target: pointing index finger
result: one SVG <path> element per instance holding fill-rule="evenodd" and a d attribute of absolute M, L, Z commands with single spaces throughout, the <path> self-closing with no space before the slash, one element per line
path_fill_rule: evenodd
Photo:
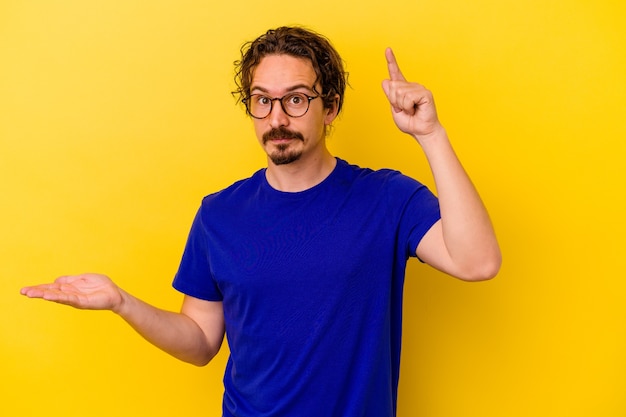
<path fill-rule="evenodd" d="M 385 52 L 388 68 L 390 79 L 393 81 L 406 81 L 406 80 L 401 71 L 398 65 L 394 54 L 391 48 L 387 48 Z"/>

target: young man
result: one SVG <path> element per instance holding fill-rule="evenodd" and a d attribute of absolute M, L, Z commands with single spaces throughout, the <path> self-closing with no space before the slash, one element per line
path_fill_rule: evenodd
<path fill-rule="evenodd" d="M 326 146 L 326 131 L 341 109 L 346 81 L 341 59 L 326 38 L 303 28 L 283 27 L 265 33 L 242 49 L 242 59 L 237 64 L 238 93 L 252 119 L 258 141 L 267 155 L 267 167 L 221 191 L 205 197 L 193 223 L 174 286 L 185 295 L 180 313 L 164 311 L 145 303 L 122 290 L 105 276 L 93 274 L 61 277 L 52 283 L 22 289 L 23 294 L 86 309 L 108 309 L 117 313 L 149 341 L 179 359 L 203 366 L 217 353 L 226 333 L 231 351 L 224 378 L 223 416 L 378 416 L 395 416 L 400 355 L 402 292 L 407 257 L 415 256 L 436 268 L 461 279 L 471 281 L 489 279 L 500 269 L 500 252 L 487 212 L 458 160 L 437 117 L 431 93 L 422 86 L 405 80 L 391 50 L 385 51 L 390 77 L 382 83 L 398 129 L 414 137 L 425 153 L 433 173 L 439 198 L 418 182 L 392 170 L 375 171 L 359 168 L 331 155 Z"/>

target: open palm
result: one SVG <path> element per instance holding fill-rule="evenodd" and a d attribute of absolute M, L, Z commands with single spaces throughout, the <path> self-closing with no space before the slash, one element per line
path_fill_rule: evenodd
<path fill-rule="evenodd" d="M 72 276 L 64 276 L 57 279 L 52 283 L 26 287 L 21 290 L 22 295 L 32 298 L 40 298 L 81 309 L 106 310 L 112 310 L 119 306 L 122 301 L 122 296 L 120 290 L 107 276 L 98 274 L 83 274 Z"/>

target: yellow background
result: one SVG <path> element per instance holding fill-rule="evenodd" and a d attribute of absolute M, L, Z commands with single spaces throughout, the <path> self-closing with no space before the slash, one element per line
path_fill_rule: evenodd
<path fill-rule="evenodd" d="M 0 1 L 0 343 L 0 416 L 130 416 L 219 415 L 226 349 L 206 369 L 180 363 L 149 345 L 110 312 L 84 312 L 19 296 L 20 286 L 52 280 L 58 275 L 94 271 L 110 274 L 123 288 L 158 306 L 177 310 L 182 297 L 170 287 L 193 216 L 202 196 L 222 188 L 265 165 L 249 122 L 231 95 L 233 64 L 242 43 L 279 24 L 303 24 L 329 36 L 346 61 L 351 83 L 343 113 L 329 139 L 332 152 L 362 166 L 396 168 L 433 186 L 429 171 L 418 145 L 395 129 L 379 82 L 386 76 L 383 49 L 392 45 L 406 77 L 425 84 L 434 92 L 441 118 L 490 211 L 503 249 L 504 263 L 499 277 L 487 283 L 464 284 L 412 261 L 408 270 L 399 407 L 399 417 L 626 416 L 625 186 L 626 132 L 626 9 L 621 0 L 529 0 L 513 2 L 497 0 L 257 2 L 98 0 Z"/>

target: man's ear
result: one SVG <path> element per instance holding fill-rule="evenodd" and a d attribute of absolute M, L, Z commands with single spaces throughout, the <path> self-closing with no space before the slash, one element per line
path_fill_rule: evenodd
<path fill-rule="evenodd" d="M 334 98 L 331 106 L 326 109 L 327 113 L 325 119 L 325 123 L 326 125 L 330 125 L 337 116 L 339 108 L 338 103 L 339 105 L 339 98 L 340 98 L 338 94 L 336 94 Z"/>

